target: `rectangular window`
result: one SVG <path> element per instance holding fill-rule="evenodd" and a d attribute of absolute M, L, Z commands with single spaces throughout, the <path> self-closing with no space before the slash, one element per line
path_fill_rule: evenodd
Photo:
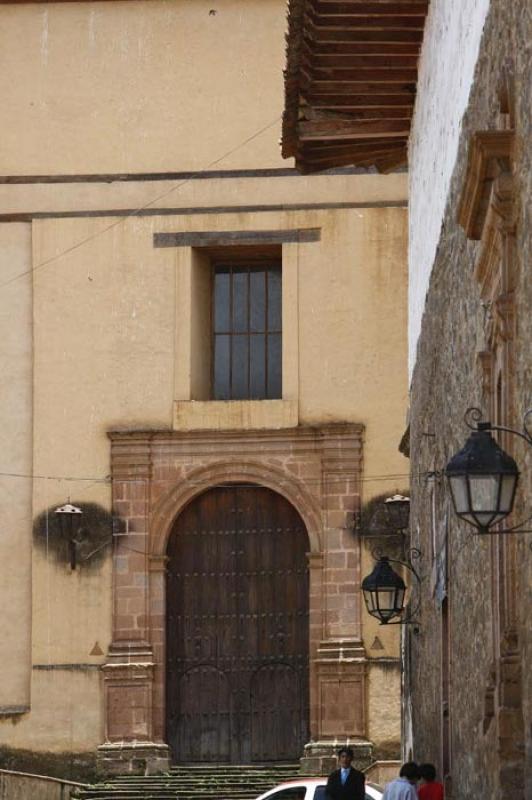
<path fill-rule="evenodd" d="M 257 265 L 231 264 L 213 264 L 213 295 L 212 320 L 213 342 L 213 396 L 215 400 L 251 400 L 282 398 L 282 329 L 281 264 L 277 261 Z"/>

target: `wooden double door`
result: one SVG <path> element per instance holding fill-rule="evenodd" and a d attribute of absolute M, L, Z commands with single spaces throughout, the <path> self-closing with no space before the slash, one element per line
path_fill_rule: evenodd
<path fill-rule="evenodd" d="M 290 503 L 271 490 L 256 486 L 218 486 L 197 497 L 179 516 L 169 541 L 167 579 L 167 740 L 176 762 L 248 763 L 298 759 L 308 738 L 308 600 L 307 533 L 301 518 Z"/>

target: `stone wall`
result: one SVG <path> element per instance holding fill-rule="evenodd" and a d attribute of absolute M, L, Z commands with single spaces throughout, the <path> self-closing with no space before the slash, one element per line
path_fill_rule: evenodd
<path fill-rule="evenodd" d="M 532 32 L 530 3 L 493 0 L 486 22 L 468 108 L 464 119 L 445 217 L 432 272 L 412 383 L 411 434 L 412 502 L 412 544 L 423 549 L 423 600 L 419 632 L 408 631 L 405 663 L 407 690 L 406 704 L 411 708 L 414 758 L 433 762 L 448 774 L 448 798 L 532 796 L 532 633 L 529 616 L 532 581 L 532 558 L 529 535 L 485 538 L 473 535 L 454 515 L 447 489 L 438 474 L 468 437 L 462 416 L 469 405 L 486 406 L 479 353 L 486 351 L 486 330 L 493 308 L 484 303 L 474 272 L 483 244 L 468 238 L 456 218 L 465 180 L 468 150 L 474 132 L 515 126 L 514 185 L 516 222 L 515 261 L 515 317 L 513 385 L 513 407 L 509 411 L 511 424 L 518 425 L 532 398 L 532 282 L 530 278 L 530 248 L 532 236 L 529 201 L 532 181 L 530 150 L 532 95 L 527 58 Z M 522 472 L 522 483 L 513 524 L 532 510 L 532 451 L 525 443 L 512 439 L 509 444 Z M 503 613 L 505 605 L 515 604 L 516 640 L 512 645 L 500 638 L 500 625 L 493 609 Z M 514 115 L 502 115 L 508 100 L 500 95 L 505 73 L 513 77 L 514 96 L 509 98 Z M 512 563 L 511 591 L 503 598 L 499 570 Z M 422 180 L 416 190 L 430 203 Z"/>

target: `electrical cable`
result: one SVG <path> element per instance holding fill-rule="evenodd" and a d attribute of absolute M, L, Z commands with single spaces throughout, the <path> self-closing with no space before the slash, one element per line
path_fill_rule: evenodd
<path fill-rule="evenodd" d="M 112 483 L 111 476 L 107 476 L 98 478 L 94 477 L 85 477 L 50 475 L 35 475 L 16 473 L 0 472 L 0 477 L 8 477 L 31 480 L 47 480 L 75 482 L 86 482 L 106 484 L 108 485 Z M 410 473 L 388 473 L 390 474 L 373 475 L 354 478 L 356 482 L 365 482 L 396 481 L 410 478 Z M 249 488 L 257 486 L 254 484 L 223 482 L 223 488 Z M 323 481 L 321 477 L 317 479 L 305 478 L 296 480 L 306 485 L 321 485 Z M 186 484 L 190 486 L 203 485 L 203 482 L 191 480 L 186 478 L 180 478 L 178 484 Z M 146 478 L 120 478 L 119 483 L 136 483 L 144 481 Z M 327 484 L 333 484 L 338 482 L 344 483 L 346 479 L 345 474 L 336 478 L 327 478 Z M 281 478 L 280 483 L 288 482 L 288 478 L 284 480 Z"/>
<path fill-rule="evenodd" d="M 93 234 L 77 242 L 59 253 L 20 273 L 0 284 L 0 289 L 24 277 L 34 273 L 48 266 L 61 258 L 111 230 L 168 196 L 194 179 L 190 177 L 175 184 L 148 202 L 116 220 Z M 272 121 L 248 137 L 223 155 L 207 164 L 202 171 L 207 171 L 224 160 L 280 122 L 281 116 L 279 115 Z"/>

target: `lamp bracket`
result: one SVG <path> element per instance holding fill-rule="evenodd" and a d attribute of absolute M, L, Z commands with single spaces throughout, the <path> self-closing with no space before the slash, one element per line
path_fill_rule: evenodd
<path fill-rule="evenodd" d="M 518 436 L 523 439 L 532 447 L 532 406 L 524 413 L 522 424 L 522 431 L 504 426 L 494 425 L 490 422 L 484 422 L 484 430 L 506 432 Z M 465 423 L 469 429 L 476 431 L 480 422 L 482 424 L 483 416 L 482 410 L 477 407 L 471 407 L 466 410 L 464 417 Z"/>
<path fill-rule="evenodd" d="M 516 533 L 532 533 L 532 529 L 522 527 L 532 521 L 532 516 L 530 516 L 519 523 L 509 528 L 494 530 L 487 529 L 483 530 L 476 530 L 475 535 L 485 536 L 486 535 L 492 535 L 496 536 L 501 535 L 506 535 Z"/>

